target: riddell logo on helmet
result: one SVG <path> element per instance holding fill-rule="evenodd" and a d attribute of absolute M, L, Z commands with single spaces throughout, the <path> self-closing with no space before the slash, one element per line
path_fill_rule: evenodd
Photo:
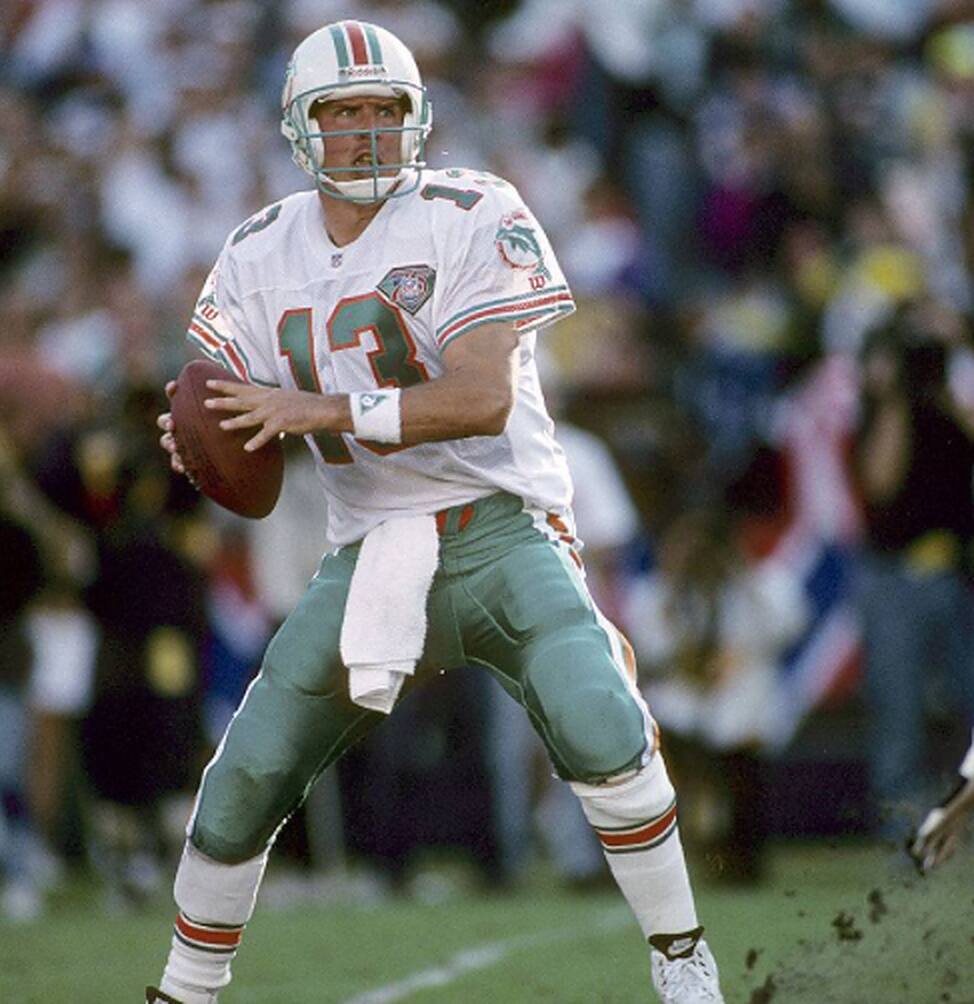
<path fill-rule="evenodd" d="M 340 68 L 338 72 L 340 77 L 347 78 L 358 78 L 360 77 L 373 78 L 377 76 L 387 76 L 388 72 L 384 64 L 370 64 L 372 65 L 353 66 Z"/>

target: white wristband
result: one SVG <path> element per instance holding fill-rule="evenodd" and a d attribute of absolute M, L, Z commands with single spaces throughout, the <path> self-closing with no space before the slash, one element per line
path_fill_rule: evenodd
<path fill-rule="evenodd" d="M 355 437 L 360 440 L 397 444 L 401 443 L 400 389 L 395 389 L 349 393 L 349 400 Z"/>

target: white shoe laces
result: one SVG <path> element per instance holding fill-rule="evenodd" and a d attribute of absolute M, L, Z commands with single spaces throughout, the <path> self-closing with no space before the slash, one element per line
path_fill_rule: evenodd
<path fill-rule="evenodd" d="M 659 951 L 653 954 L 653 967 L 654 985 L 664 1004 L 725 1004 L 719 989 L 716 966 L 706 946 L 698 945 L 693 954 L 685 958 L 669 959 Z"/>

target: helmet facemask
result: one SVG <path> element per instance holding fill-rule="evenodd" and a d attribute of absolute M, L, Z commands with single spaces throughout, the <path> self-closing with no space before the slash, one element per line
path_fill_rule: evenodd
<path fill-rule="evenodd" d="M 363 203 L 371 203 L 412 192 L 419 184 L 426 140 L 431 128 L 431 107 L 411 53 L 393 35 L 376 26 L 355 22 L 342 22 L 314 32 L 298 47 L 288 68 L 283 96 L 281 132 L 291 143 L 293 161 L 313 178 L 319 190 L 334 198 Z M 322 131 L 312 111 L 319 102 L 352 99 L 360 96 L 402 100 L 405 108 L 402 125 Z M 334 36 L 350 28 L 358 31 L 367 30 L 370 38 L 381 40 L 382 64 L 350 66 L 336 63 Z M 330 137 L 369 135 L 371 150 L 371 166 L 325 167 L 325 147 Z M 393 132 L 400 135 L 398 161 L 379 164 L 379 137 Z"/>

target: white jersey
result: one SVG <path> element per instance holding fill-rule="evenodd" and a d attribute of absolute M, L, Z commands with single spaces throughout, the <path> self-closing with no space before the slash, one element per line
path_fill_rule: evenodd
<path fill-rule="evenodd" d="M 572 501 L 569 474 L 542 397 L 534 356 L 536 330 L 574 310 L 573 299 L 546 236 L 513 187 L 490 174 L 451 169 L 424 173 L 422 186 L 410 194 L 387 201 L 357 240 L 339 249 L 328 237 L 317 191 L 295 193 L 254 216 L 229 237 L 198 301 L 188 336 L 203 352 L 249 382 L 327 393 L 365 391 L 381 387 L 408 387 L 444 374 L 443 350 L 451 343 L 484 323 L 510 321 L 520 334 L 520 376 L 515 406 L 503 434 L 400 447 L 358 441 L 350 434 L 318 434 L 305 437 L 317 461 L 328 504 L 328 538 L 338 545 L 354 542 L 389 516 L 437 511 L 502 490 L 521 497 L 532 507 L 562 513 Z"/>

